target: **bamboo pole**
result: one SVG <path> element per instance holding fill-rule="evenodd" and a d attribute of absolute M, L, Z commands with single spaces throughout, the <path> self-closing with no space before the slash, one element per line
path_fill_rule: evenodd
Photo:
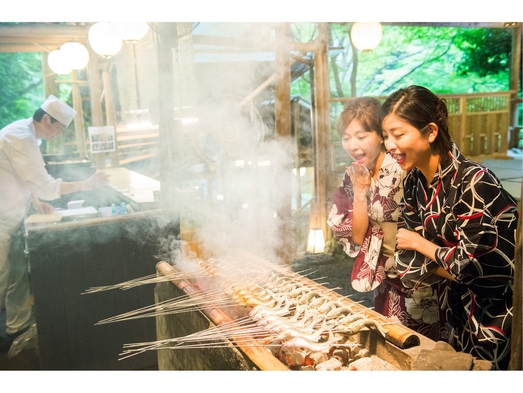
<path fill-rule="evenodd" d="M 391 320 L 383 316 L 383 315 L 347 298 L 340 295 L 333 291 L 329 290 L 331 299 L 349 304 L 354 313 L 361 314 L 368 318 L 372 319 L 383 325 L 387 332 L 385 336 L 386 340 L 396 345 L 402 349 L 407 349 L 416 346 L 420 344 L 420 340 L 416 332 L 402 325 L 395 324 L 391 323 Z M 300 277 L 299 281 L 306 285 L 315 288 L 317 288 L 319 284 L 312 280 L 305 277 Z"/>
<path fill-rule="evenodd" d="M 247 355 L 252 362 L 262 370 L 281 371 L 289 371 L 291 370 L 273 356 L 262 346 L 252 346 L 253 338 L 243 336 L 239 337 L 232 336 L 232 339 L 241 351 Z M 201 305 L 202 311 L 217 325 L 222 325 L 226 324 L 230 327 L 233 322 L 231 318 L 221 310 L 217 308 L 211 308 Z M 193 295 L 201 290 L 186 280 L 171 280 L 171 282 L 187 294 Z M 177 272 L 168 262 L 162 261 L 155 266 L 158 272 L 166 276 Z"/>

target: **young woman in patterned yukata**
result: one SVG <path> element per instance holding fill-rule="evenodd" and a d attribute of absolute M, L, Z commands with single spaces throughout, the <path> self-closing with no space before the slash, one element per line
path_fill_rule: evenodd
<path fill-rule="evenodd" d="M 447 319 L 452 328 L 449 340 L 455 349 L 492 362 L 495 369 L 507 369 L 510 358 L 514 264 L 518 214 L 516 201 L 503 187 L 495 175 L 488 169 L 464 157 L 451 139 L 448 127 L 448 112 L 444 101 L 422 86 L 411 86 L 393 93 L 382 106 L 380 120 L 387 150 L 408 173 L 405 180 L 399 227 L 396 237 L 398 270 L 403 284 L 410 288 L 424 288 L 441 282 L 444 288 L 439 304 L 447 313 Z"/>
<path fill-rule="evenodd" d="M 348 255 L 356 259 L 351 274 L 351 282 L 354 289 L 361 292 L 374 291 L 374 309 L 386 317 L 397 318 L 404 325 L 436 341 L 446 337 L 445 324 L 439 320 L 445 315 L 439 311 L 437 296 L 430 291 L 418 291 L 404 287 L 399 279 L 394 258 L 395 238 L 399 213 L 399 206 L 403 193 L 402 183 L 405 173 L 395 159 L 386 153 L 379 121 L 380 100 L 369 97 L 362 97 L 349 101 L 345 106 L 337 123 L 337 130 L 342 140 L 342 145 L 353 161 L 345 173 L 342 184 L 333 194 L 333 204 L 328 219 L 328 223 L 339 243 Z"/>

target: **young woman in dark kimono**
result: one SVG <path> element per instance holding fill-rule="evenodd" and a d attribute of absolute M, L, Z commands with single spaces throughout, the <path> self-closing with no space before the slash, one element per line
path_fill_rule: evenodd
<path fill-rule="evenodd" d="M 351 282 L 354 289 L 361 292 L 374 291 L 374 302 L 375 310 L 387 317 L 396 318 L 404 325 L 434 340 L 446 339 L 446 328 L 439 310 L 436 283 L 434 288 L 416 290 L 404 287 L 399 279 L 394 258 L 395 238 L 399 213 L 399 206 L 403 193 L 402 183 L 405 173 L 393 157 L 386 154 L 379 122 L 379 111 L 381 104 L 377 98 L 361 97 L 350 101 L 346 104 L 338 122 L 337 129 L 342 141 L 342 145 L 353 161 L 345 173 L 342 184 L 333 195 L 333 204 L 328 219 L 328 223 L 339 243 L 347 254 L 356 258 L 351 275 Z"/>
<path fill-rule="evenodd" d="M 396 239 L 398 269 L 403 284 L 410 288 L 424 288 L 440 282 L 445 288 L 440 297 L 440 305 L 447 313 L 447 319 L 452 329 L 449 340 L 455 349 L 492 362 L 495 369 L 507 369 L 510 356 L 510 342 L 512 319 L 512 295 L 517 221 L 518 217 L 517 202 L 502 186 L 500 182 L 490 170 L 465 158 L 451 140 L 448 128 L 448 112 L 444 101 L 422 86 L 411 86 L 393 93 L 382 106 L 380 117 L 386 148 L 408 174 L 404 182 L 404 198 L 402 202 L 399 228 Z"/>

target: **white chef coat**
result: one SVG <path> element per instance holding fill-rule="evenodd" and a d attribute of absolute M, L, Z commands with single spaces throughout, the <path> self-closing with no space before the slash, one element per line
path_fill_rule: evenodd
<path fill-rule="evenodd" d="M 54 179 L 46 170 L 44 161 L 38 146 L 33 119 L 31 118 L 13 122 L 0 130 L 0 307 L 5 306 L 6 310 L 6 333 L 11 334 L 19 331 L 30 324 L 31 318 L 30 291 L 27 262 L 23 257 L 12 261 L 8 260 L 11 239 L 21 224 L 31 202 L 32 194 L 43 200 L 52 200 L 60 197 L 61 179 Z"/>
<path fill-rule="evenodd" d="M 56 179 L 49 175 L 39 148 L 34 126 L 33 118 L 13 122 L 0 131 L 0 229 L 12 233 L 24 218 L 30 203 L 32 194 L 43 200 L 53 200 L 59 198 L 62 179 Z"/>

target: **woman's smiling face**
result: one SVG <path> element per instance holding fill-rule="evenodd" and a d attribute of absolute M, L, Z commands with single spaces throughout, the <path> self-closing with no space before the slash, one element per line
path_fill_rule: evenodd
<path fill-rule="evenodd" d="M 402 168 L 407 171 L 415 167 L 422 168 L 428 164 L 431 156 L 431 142 L 433 142 L 437 133 L 429 132 L 423 133 L 409 123 L 399 119 L 395 114 L 391 113 L 384 118 L 382 125 L 382 131 L 387 151 L 395 158 Z"/>
<path fill-rule="evenodd" d="M 375 171 L 376 164 L 380 155 L 383 151 L 383 141 L 376 131 L 368 132 L 364 130 L 357 119 L 354 119 L 346 128 L 342 136 L 342 144 L 343 148 L 351 157 L 354 161 L 365 166 L 371 171 Z"/>

